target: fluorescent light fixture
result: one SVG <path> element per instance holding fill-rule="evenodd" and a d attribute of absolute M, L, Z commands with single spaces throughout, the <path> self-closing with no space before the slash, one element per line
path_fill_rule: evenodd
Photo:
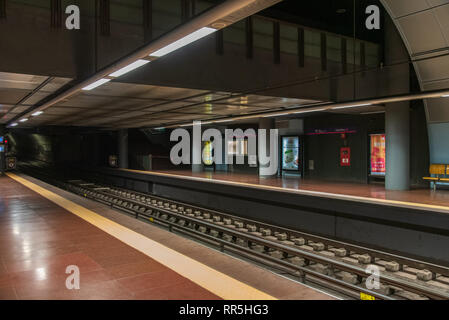
<path fill-rule="evenodd" d="M 118 77 L 136 69 L 150 62 L 151 61 L 147 60 L 140 59 L 110 74 L 109 76 L 114 77 Z"/>
<path fill-rule="evenodd" d="M 293 112 L 293 114 L 297 114 L 306 113 L 314 112 L 317 110 L 302 110 L 304 111 L 299 111 Z"/>
<path fill-rule="evenodd" d="M 351 108 L 356 107 L 369 106 L 373 104 L 368 103 L 366 104 L 351 105 L 343 106 L 335 107 L 331 108 L 334 110 L 339 109 Z"/>
<path fill-rule="evenodd" d="M 215 123 L 216 123 L 231 122 L 235 120 L 232 119 L 226 119 L 222 120 L 218 120 L 212 121 Z"/>
<path fill-rule="evenodd" d="M 32 116 L 35 117 L 40 115 L 44 113 L 43 111 L 38 111 L 34 113 L 33 112 Z"/>
<path fill-rule="evenodd" d="M 159 128 L 155 128 L 155 130 L 163 130 L 166 128 L 164 127 L 157 127 Z"/>
<path fill-rule="evenodd" d="M 442 95 L 443 98 L 448 98 L 449 97 L 449 93 L 448 95 Z"/>
<path fill-rule="evenodd" d="M 262 116 L 266 118 L 269 117 L 275 117 L 289 115 L 289 113 L 284 113 L 282 114 L 278 114 L 270 115 Z"/>
<path fill-rule="evenodd" d="M 204 27 L 174 42 L 150 54 L 150 56 L 159 57 L 163 56 L 176 50 L 187 45 L 196 41 L 216 31 L 216 29 L 207 27 Z"/>
<path fill-rule="evenodd" d="M 24 118 L 18 121 L 21 122 L 23 122 L 21 123 L 28 121 L 28 118 Z"/>
<path fill-rule="evenodd" d="M 112 79 L 101 78 L 103 79 L 98 80 L 83 88 L 82 89 L 82 90 L 87 91 L 91 90 L 99 86 L 100 86 L 105 83 L 109 82 Z"/>
<path fill-rule="evenodd" d="M 18 123 L 13 123 L 9 125 L 12 127 L 14 127 L 18 125 Z"/>

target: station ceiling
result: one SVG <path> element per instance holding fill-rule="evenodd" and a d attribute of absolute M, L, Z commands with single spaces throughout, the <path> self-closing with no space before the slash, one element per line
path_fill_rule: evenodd
<path fill-rule="evenodd" d="M 81 91 L 49 108 L 42 114 L 37 117 L 31 117 L 26 123 L 20 123 L 20 127 L 61 126 L 95 127 L 111 129 L 126 128 L 161 127 L 201 120 L 205 121 L 259 113 L 286 110 L 315 104 L 321 101 L 278 97 L 250 94 L 244 95 L 237 93 L 137 84 L 112 81 L 92 91 Z M 72 79 L 8 73 L 0 73 L 0 123 L 5 123 L 15 116 L 68 83 Z M 383 107 L 368 107 L 353 108 L 334 112 L 345 113 L 357 113 L 382 111 Z"/>
<path fill-rule="evenodd" d="M 286 109 L 300 105 L 315 103 L 316 101 L 255 95 L 248 95 L 242 96 L 227 92 L 220 92 L 194 89 L 123 83 L 113 81 L 91 91 L 81 91 L 49 108 L 40 116 L 31 118 L 19 126 L 24 127 L 49 125 L 68 126 L 81 126 L 115 128 L 150 127 L 167 125 L 196 120 L 207 120 L 254 113 Z M 60 88 L 72 79 L 5 73 L 0 73 L 0 108 L 1 123 L 5 123 L 13 117 Z"/>
<path fill-rule="evenodd" d="M 0 72 L 0 123 L 5 123 L 17 115 L 21 113 L 38 102 L 56 91 L 72 80 L 73 79 L 68 78 L 52 77 L 11 73 Z"/>

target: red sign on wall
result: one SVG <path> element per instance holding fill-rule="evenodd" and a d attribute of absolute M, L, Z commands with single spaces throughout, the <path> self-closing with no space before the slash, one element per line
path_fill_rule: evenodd
<path fill-rule="evenodd" d="M 349 167 L 351 164 L 351 149 L 348 147 L 342 147 L 340 150 L 340 165 L 343 167 Z"/>

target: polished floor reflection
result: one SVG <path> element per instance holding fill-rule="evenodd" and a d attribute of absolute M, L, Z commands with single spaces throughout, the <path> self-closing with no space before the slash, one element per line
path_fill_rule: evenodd
<path fill-rule="evenodd" d="M 430 189 L 413 189 L 409 191 L 387 191 L 384 186 L 379 184 L 368 184 L 335 182 L 306 179 L 302 179 L 297 176 L 273 177 L 265 178 L 260 177 L 256 174 L 248 174 L 224 172 L 205 172 L 195 173 L 185 170 L 173 170 L 171 171 L 153 171 L 156 173 L 163 173 L 191 177 L 197 177 L 210 180 L 225 181 L 231 181 L 237 183 L 256 185 L 261 187 L 265 186 L 297 190 L 311 191 L 368 198 L 409 202 L 413 203 L 443 206 L 449 207 L 449 190 L 440 190 L 434 191 Z"/>
<path fill-rule="evenodd" d="M 204 299 L 217 299 L 218 297 L 152 259 L 42 197 L 8 177 L 0 176 L 0 299 L 189 299 L 193 300 Z M 80 268 L 80 290 L 68 290 L 65 285 L 67 277 L 66 267 L 74 264 Z"/>

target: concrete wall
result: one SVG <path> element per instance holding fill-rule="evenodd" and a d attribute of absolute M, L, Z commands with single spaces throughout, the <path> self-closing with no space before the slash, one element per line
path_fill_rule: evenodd
<path fill-rule="evenodd" d="M 151 73 L 144 70 L 138 70 L 121 78 L 124 82 L 160 85 L 165 86 L 182 87 L 233 92 L 254 92 L 258 94 L 286 97 L 323 100 L 344 100 L 394 94 L 405 93 L 394 88 L 393 84 L 398 81 L 408 81 L 408 73 L 403 75 L 397 68 L 385 68 L 380 71 L 368 71 L 357 75 L 354 95 L 354 78 L 350 75 L 341 76 L 337 78 L 327 78 L 333 75 L 341 75 L 342 67 L 340 63 L 328 61 L 328 72 L 321 72 L 321 59 L 311 58 L 306 58 L 304 67 L 299 67 L 297 55 L 281 54 L 281 64 L 273 64 L 273 54 L 271 50 L 260 49 L 254 48 L 254 59 L 247 59 L 245 46 L 225 43 L 223 56 L 216 54 L 216 47 L 215 36 L 213 35 L 151 63 Z M 326 80 L 315 80 L 316 76 Z"/>
<path fill-rule="evenodd" d="M 88 0 L 73 0 L 71 1 L 63 1 L 63 11 L 68 4 L 74 4 L 80 6 L 81 16 L 80 30 L 66 30 L 65 25 L 66 14 L 62 14 L 62 28 L 52 28 L 50 24 L 51 20 L 51 14 L 49 8 L 50 1 L 38 3 L 31 5 L 11 1 L 7 1 L 7 19 L 0 23 L 0 37 L 2 41 L 2 59 L 0 59 L 0 71 L 30 74 L 59 76 L 64 77 L 84 77 L 89 75 L 136 49 L 144 44 L 143 26 L 113 21 L 110 26 L 111 33 L 109 37 L 98 34 L 95 38 L 95 24 L 93 19 L 95 10 L 94 1 Z M 48 6 L 44 7 L 39 4 L 48 2 Z"/>

